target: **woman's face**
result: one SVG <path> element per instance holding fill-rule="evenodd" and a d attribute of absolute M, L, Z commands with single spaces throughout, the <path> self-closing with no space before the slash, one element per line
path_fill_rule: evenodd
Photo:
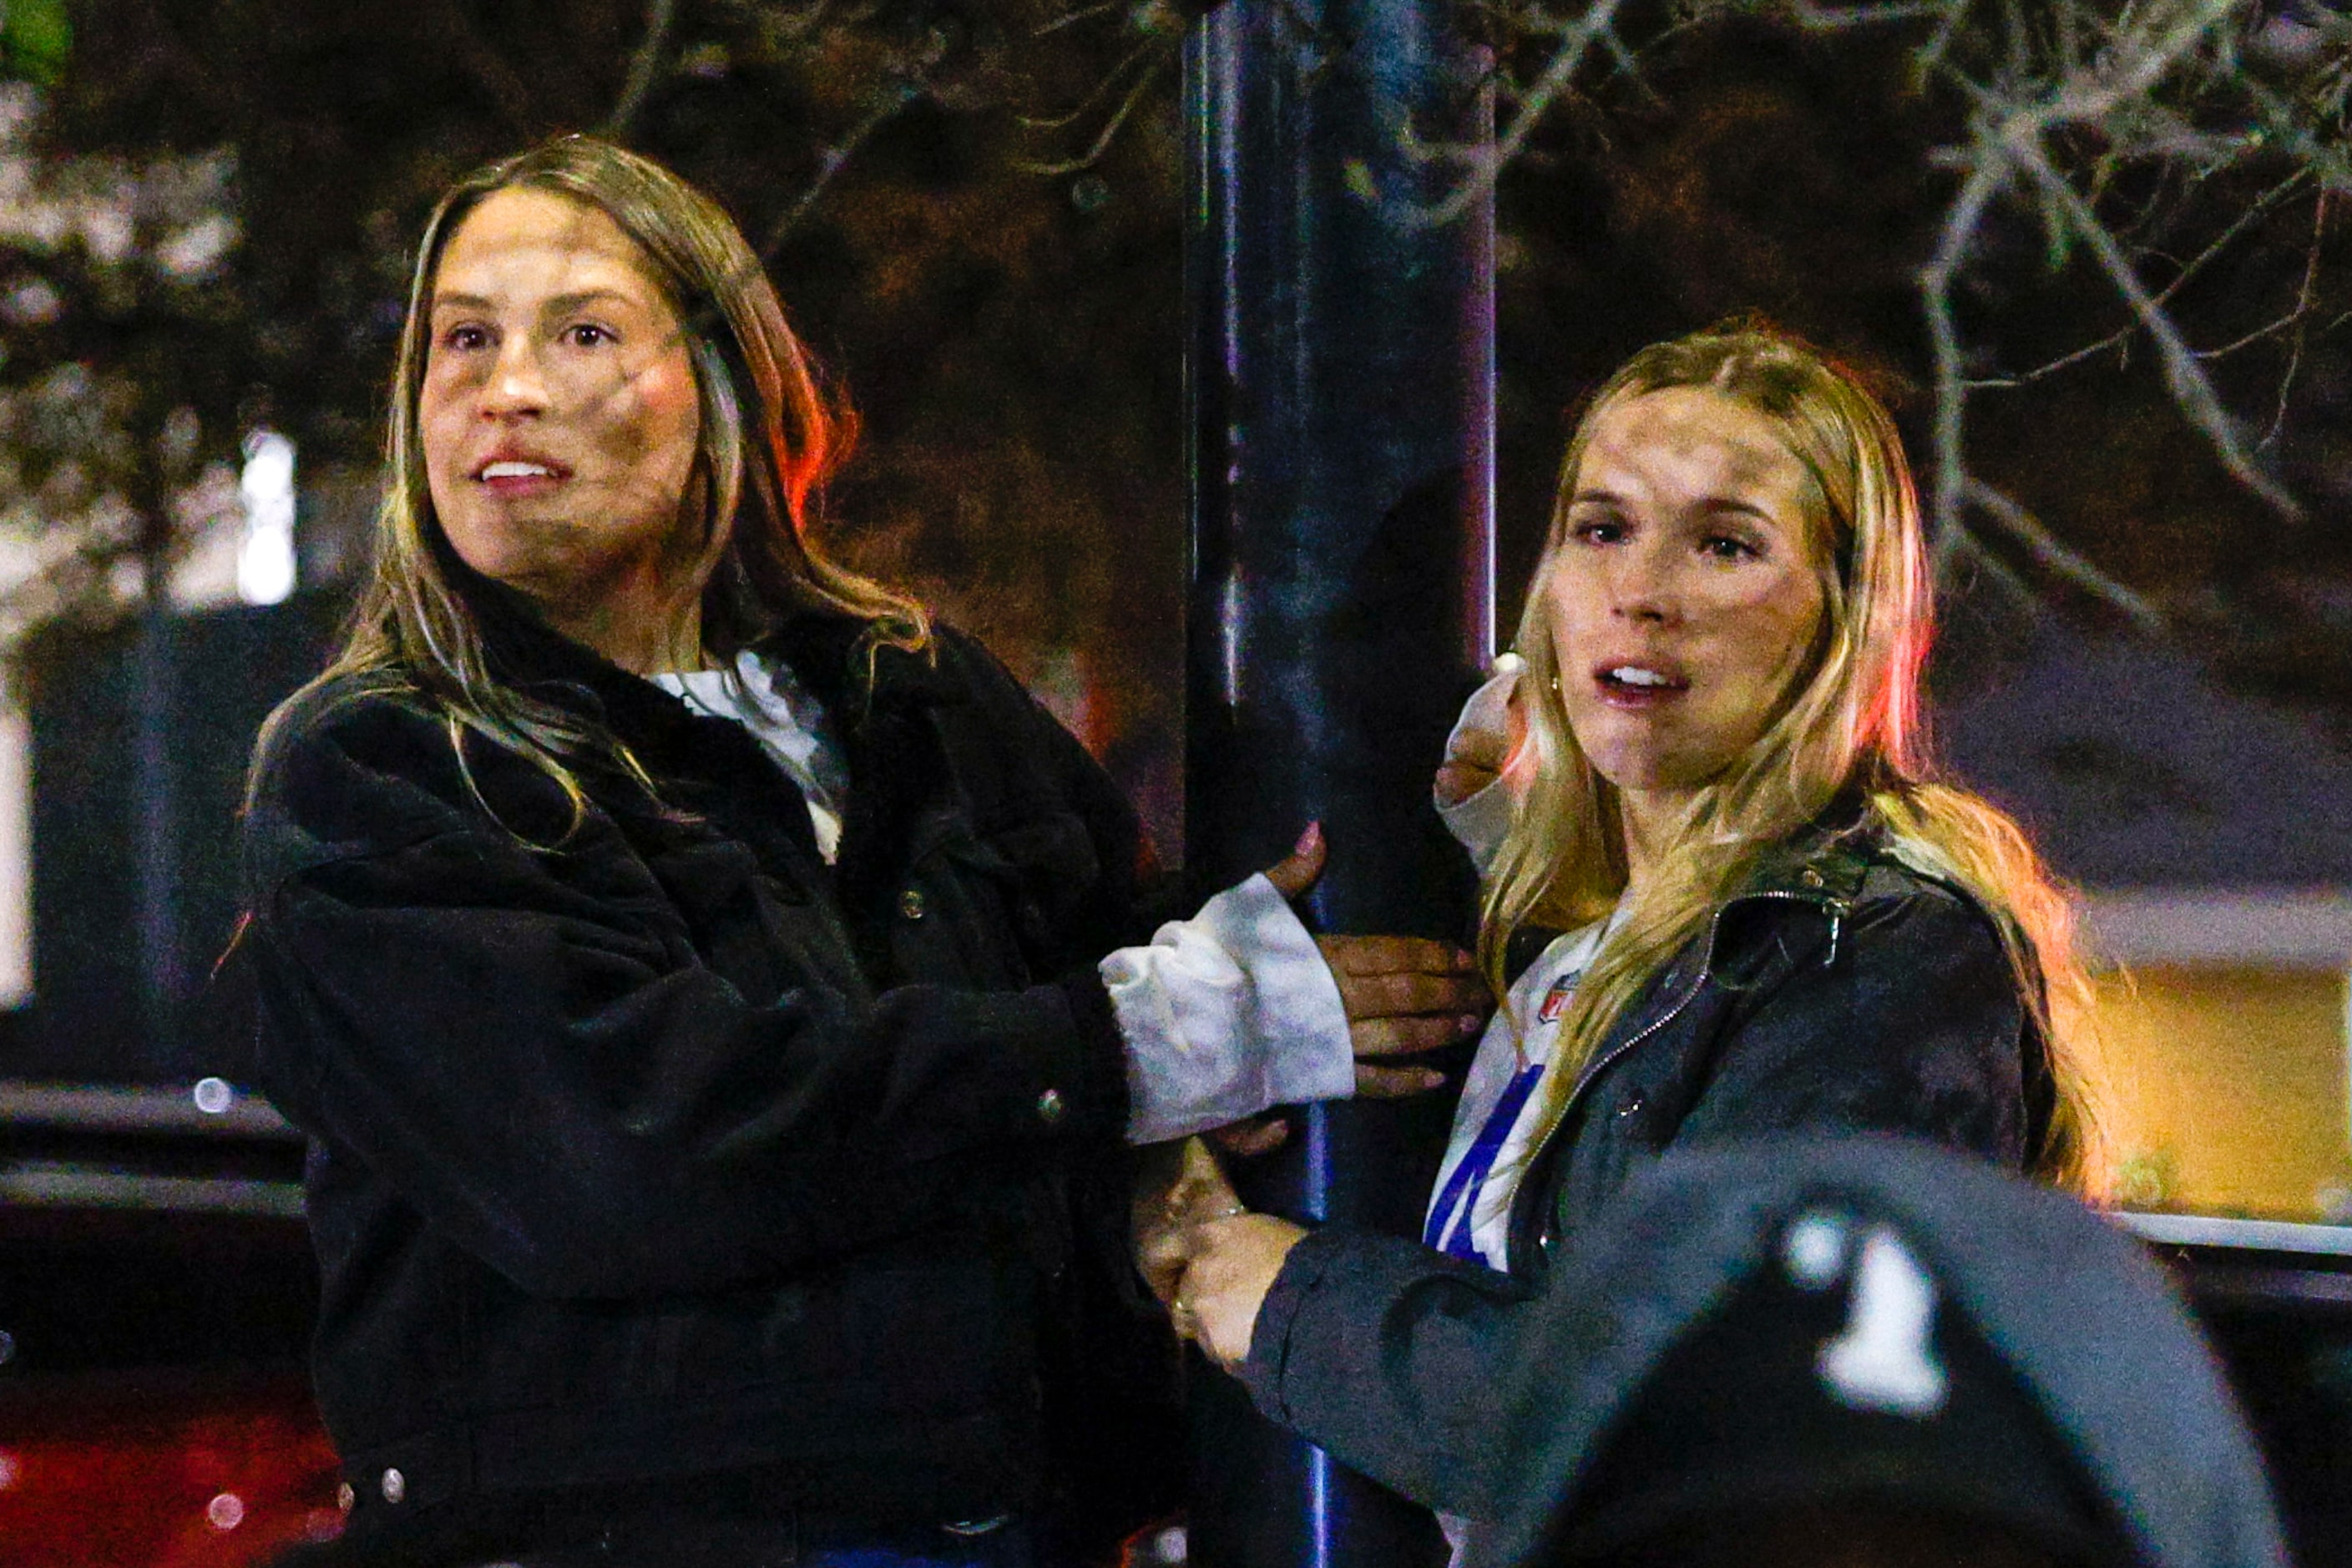
<path fill-rule="evenodd" d="M 1807 664 L 1825 608 L 1814 562 L 1808 473 L 1762 416 L 1711 389 L 1674 387 L 1607 405 L 1595 418 L 1541 590 L 1559 664 L 1559 692 L 1580 750 L 1636 812 L 1681 799 L 1722 774 L 1768 728 Z"/>
<path fill-rule="evenodd" d="M 671 628 L 652 624 L 679 614 L 678 570 L 693 552 L 679 526 L 700 427 L 697 384 L 682 328 L 640 247 L 601 209 L 553 193 L 512 186 L 487 196 L 465 216 L 443 249 L 428 300 L 431 333 L 420 396 L 419 428 L 434 510 L 453 547 L 471 567 L 530 596 L 553 626 L 628 664 L 637 646 L 664 638 Z"/>

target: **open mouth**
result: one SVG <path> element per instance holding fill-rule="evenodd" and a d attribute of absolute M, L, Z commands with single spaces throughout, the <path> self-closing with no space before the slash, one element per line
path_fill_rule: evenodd
<path fill-rule="evenodd" d="M 557 464 L 534 458 L 502 456 L 485 462 L 477 468 L 472 477 L 495 493 L 526 493 L 554 485 L 569 477 L 569 470 Z"/>
<path fill-rule="evenodd" d="M 1625 662 L 1604 666 L 1593 671 L 1595 683 L 1604 700 L 1620 707 L 1648 707 L 1668 700 L 1689 690 L 1689 679 L 1677 672 L 1640 663 Z"/>

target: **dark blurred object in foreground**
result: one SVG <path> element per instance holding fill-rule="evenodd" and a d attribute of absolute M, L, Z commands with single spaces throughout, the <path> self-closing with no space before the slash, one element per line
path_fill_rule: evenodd
<path fill-rule="evenodd" d="M 1766 1141 L 1664 1159 L 1634 1181 L 1547 1291 L 1556 1302 L 1518 1347 L 1524 1381 L 1498 1393 L 1501 1506 L 1493 1527 L 1473 1531 L 1469 1560 L 1486 1568 L 1515 1564 L 1796 1564 L 1820 1562 L 1823 1542 L 1838 1542 L 1840 1568 L 1926 1561 L 1989 1568 L 2284 1568 L 2284 1541 L 2252 1438 L 2182 1304 L 2131 1239 L 2073 1200 L 1920 1142 L 1874 1139 Z"/>

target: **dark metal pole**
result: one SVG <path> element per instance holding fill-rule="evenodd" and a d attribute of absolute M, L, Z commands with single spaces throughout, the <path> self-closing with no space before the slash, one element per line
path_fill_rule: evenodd
<path fill-rule="evenodd" d="M 1322 930 L 1465 937 L 1474 886 L 1427 801 L 1444 736 L 1492 646 L 1492 204 L 1441 226 L 1427 216 L 1462 172 L 1415 149 L 1487 134 L 1481 60 L 1451 30 L 1452 0 L 1233 0 L 1204 20 L 1187 46 L 1186 94 L 1192 195 L 1187 244 L 1193 542 L 1188 658 L 1187 861 L 1202 887 L 1224 885 L 1280 858 L 1307 820 L 1322 820 L 1334 853 L 1307 911 Z M 1259 1419 L 1226 1379 L 1196 1379 L 1191 1554 L 1208 1568 L 1404 1568 L 1444 1554 L 1427 1516 Z M 1235 1173 L 1253 1205 L 1294 1217 L 1416 1233 L 1452 1107 L 1431 1098 L 1307 1107 L 1286 1152 Z"/>

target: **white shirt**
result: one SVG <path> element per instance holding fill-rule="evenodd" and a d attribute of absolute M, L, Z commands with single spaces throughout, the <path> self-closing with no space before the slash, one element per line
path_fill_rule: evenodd
<path fill-rule="evenodd" d="M 1148 946 L 1116 950 L 1098 963 L 1125 1045 L 1130 1100 L 1129 1142 L 1157 1142 L 1243 1120 L 1278 1105 L 1349 1097 L 1354 1090 L 1353 1052 L 1339 986 L 1311 937 L 1266 878 L 1258 874 L 1209 900 L 1193 919 L 1163 924 Z M 732 669 L 657 674 L 652 679 L 700 712 L 742 723 L 804 795 L 820 850 L 830 864 L 836 856 L 849 778 L 822 705 L 785 668 L 745 651 Z"/>
<path fill-rule="evenodd" d="M 1555 939 L 1511 986 L 1510 1000 L 1525 1031 L 1522 1041 L 1514 1041 L 1509 1018 L 1500 1009 L 1491 1017 L 1464 1083 L 1448 1148 L 1431 1198 L 1423 1237 L 1426 1244 L 1464 1256 L 1465 1241 L 1477 1260 L 1496 1270 L 1507 1269 L 1509 1216 L 1548 1091 L 1552 1054 L 1561 1019 L 1577 984 L 1600 946 L 1609 922 L 1601 920 Z M 1533 1069 L 1507 1128 L 1488 1126 L 1521 1070 Z"/>

